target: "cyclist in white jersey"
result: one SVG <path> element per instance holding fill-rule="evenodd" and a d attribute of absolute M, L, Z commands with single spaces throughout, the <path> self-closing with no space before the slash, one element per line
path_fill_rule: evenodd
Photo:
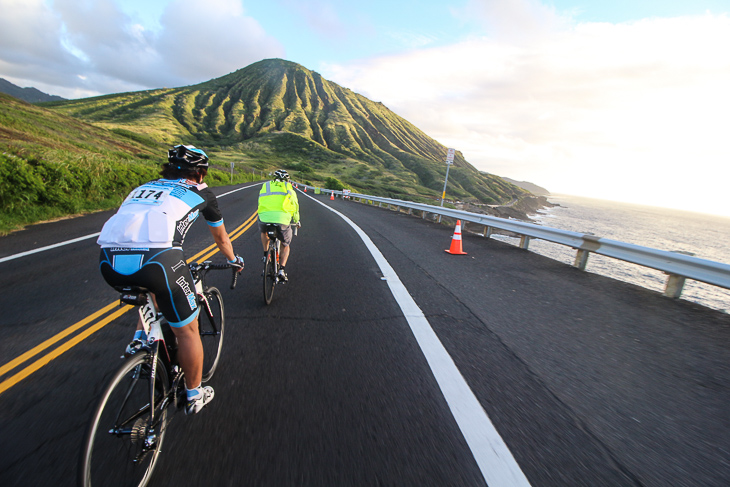
<path fill-rule="evenodd" d="M 97 241 L 101 247 L 100 272 L 110 286 L 141 286 L 149 289 L 159 308 L 171 326 L 178 343 L 178 358 L 185 375 L 188 400 L 185 413 L 195 414 L 214 398 L 214 392 L 211 386 L 201 387 L 203 360 L 203 350 L 198 328 L 199 307 L 196 300 L 194 283 L 183 254 L 182 244 L 191 225 L 202 214 L 217 245 L 229 263 L 238 268 L 239 273 L 243 268 L 243 259 L 235 254 L 219 210 L 216 197 L 203 181 L 207 174 L 208 158 L 205 152 L 190 145 L 177 145 L 168 151 L 168 162 L 163 166 L 160 179 L 148 182 L 130 192 L 115 215 L 106 222 Z M 127 354 L 135 353 L 146 339 L 140 319 L 133 340 L 127 348 Z"/>

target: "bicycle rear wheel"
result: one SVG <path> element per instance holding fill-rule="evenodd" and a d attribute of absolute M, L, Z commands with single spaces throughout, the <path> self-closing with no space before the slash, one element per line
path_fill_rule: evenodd
<path fill-rule="evenodd" d="M 267 305 L 271 303 L 273 297 L 275 284 L 276 284 L 276 254 L 274 249 L 269 248 L 265 265 L 264 272 L 263 286 L 264 298 Z"/>
<path fill-rule="evenodd" d="M 206 382 L 211 379 L 216 369 L 220 359 L 224 335 L 225 325 L 225 320 L 222 296 L 219 290 L 214 287 L 210 287 L 204 292 L 205 300 L 201 300 L 202 309 L 199 318 L 199 327 L 204 353 L 202 382 Z"/>
<path fill-rule="evenodd" d="M 140 351 L 126 360 L 114 376 L 104 392 L 87 430 L 79 468 L 79 485 L 86 487 L 111 486 L 145 486 L 149 482 L 157 462 L 166 431 L 167 407 L 168 380 L 167 373 L 160 359 L 157 359 L 155 378 L 151 376 L 151 352 Z M 151 422 L 151 412 L 154 408 L 155 419 Z M 154 394 L 151 402 L 151 390 Z"/>

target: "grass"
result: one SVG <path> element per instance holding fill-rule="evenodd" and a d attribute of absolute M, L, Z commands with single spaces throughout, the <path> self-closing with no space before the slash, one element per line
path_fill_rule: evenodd
<path fill-rule="evenodd" d="M 77 120 L 0 94 L 0 236 L 30 224 L 71 215 L 116 208 L 132 188 L 157 177 L 168 147 L 149 136 L 118 128 L 107 130 Z M 231 184 L 229 164 L 221 164 L 213 164 L 205 181 L 212 186 Z M 240 166 L 234 172 L 234 183 L 252 181 L 261 177 Z"/>

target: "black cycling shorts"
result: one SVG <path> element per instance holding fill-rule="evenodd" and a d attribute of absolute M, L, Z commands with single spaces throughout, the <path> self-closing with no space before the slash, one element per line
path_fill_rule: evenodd
<path fill-rule="evenodd" d="M 145 287 L 155 294 L 158 306 L 163 315 L 172 327 L 183 327 L 195 319 L 199 311 L 193 279 L 180 247 L 163 249 L 146 249 L 102 248 L 100 254 L 100 271 L 107 283 L 113 287 L 122 286 L 134 286 Z"/>
<path fill-rule="evenodd" d="M 277 236 L 284 246 L 290 246 L 293 236 L 293 231 L 291 225 L 275 224 L 277 227 Z M 258 223 L 259 229 L 261 233 L 267 233 L 266 227 L 267 223 L 259 221 Z"/>

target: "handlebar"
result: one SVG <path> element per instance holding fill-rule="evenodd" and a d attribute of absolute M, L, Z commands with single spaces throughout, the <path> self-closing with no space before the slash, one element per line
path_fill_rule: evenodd
<path fill-rule="evenodd" d="M 189 267 L 191 271 L 194 275 L 203 272 L 210 270 L 215 270 L 232 269 L 232 281 L 229 289 L 235 289 L 239 272 L 238 273 L 237 268 L 228 263 L 224 264 L 215 264 L 210 261 L 205 261 L 201 263 L 190 263 Z"/>

